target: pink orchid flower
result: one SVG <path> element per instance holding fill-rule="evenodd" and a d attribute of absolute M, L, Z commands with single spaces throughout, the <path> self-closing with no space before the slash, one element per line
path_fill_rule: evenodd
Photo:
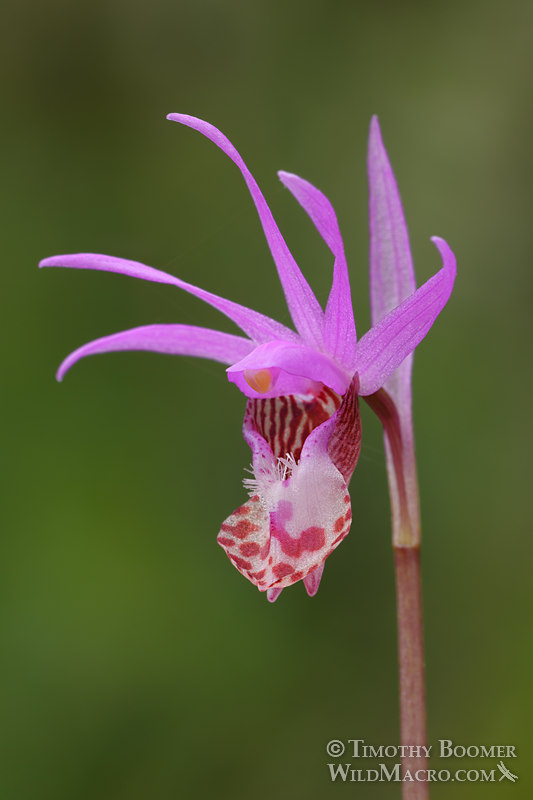
<path fill-rule="evenodd" d="M 232 320 L 246 336 L 238 336 L 200 327 L 177 324 L 149 325 L 103 337 L 80 347 L 64 360 L 57 373 L 58 381 L 83 356 L 122 350 L 148 350 L 162 353 L 210 358 L 228 365 L 227 376 L 247 398 L 243 432 L 253 454 L 253 477 L 245 481 L 251 497 L 225 520 L 217 539 L 237 569 L 273 601 L 284 588 L 302 579 L 310 597 L 318 590 L 325 560 L 349 532 L 352 517 L 348 485 L 359 455 L 361 434 L 357 396 L 371 396 L 387 383 L 427 333 L 451 294 L 456 270 L 454 255 L 443 239 L 433 238 L 444 266 L 418 290 L 408 292 L 357 342 L 346 259 L 335 212 L 325 195 L 298 176 L 280 171 L 279 176 L 309 216 L 334 256 L 332 288 L 324 311 L 290 252 L 256 182 L 232 143 L 213 125 L 188 115 L 172 114 L 167 118 L 195 129 L 219 147 L 239 168 L 253 199 L 282 284 L 295 331 L 270 318 L 141 263 L 105 255 L 79 254 L 56 256 L 41 261 L 40 267 L 66 267 L 109 271 L 179 287 L 212 305 Z M 376 214 L 381 214 L 391 188 L 385 184 Z"/>

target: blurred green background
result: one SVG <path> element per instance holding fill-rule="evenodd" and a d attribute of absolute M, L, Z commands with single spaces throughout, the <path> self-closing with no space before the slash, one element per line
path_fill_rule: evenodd
<path fill-rule="evenodd" d="M 35 269 L 40 257 L 91 250 L 140 260 L 288 322 L 280 286 L 250 198 L 235 166 L 200 135 L 164 120 L 175 110 L 209 119 L 231 138 L 258 179 L 293 253 L 323 301 L 331 274 L 331 256 L 296 203 L 276 180 L 277 168 L 297 172 L 324 190 L 336 206 L 348 253 L 359 332 L 369 326 L 365 149 L 370 115 L 377 112 L 404 199 L 419 281 L 440 267 L 429 235 L 444 235 L 458 255 L 459 271 L 454 297 L 414 359 L 415 418 L 421 489 L 430 741 L 516 745 L 520 757 L 507 765 L 520 776 L 518 784 L 434 784 L 433 798 L 531 798 L 532 705 L 531 586 L 531 229 L 533 161 L 533 6 L 527 0 L 423 2 L 252 2 L 101 0 L 7 0 L 2 27 L 2 324 L 2 549 L 0 589 L 1 799 L 134 800 L 213 796 L 219 798 L 398 798 L 399 785 L 330 783 L 325 746 L 331 738 L 390 744 L 398 741 L 395 611 L 388 500 L 380 428 L 365 406 L 363 452 L 352 486 L 354 521 L 351 535 L 328 562 L 320 592 L 312 601 L 298 584 L 272 605 L 233 569 L 215 539 L 220 523 L 246 496 L 240 482 L 251 457 L 240 435 L 244 401 L 217 363 L 146 354 L 114 354 L 85 360 L 58 386 L 53 373 L 64 355 L 92 338 L 142 324 L 177 321 L 236 331 L 221 315 L 178 290 L 109 274 Z"/>

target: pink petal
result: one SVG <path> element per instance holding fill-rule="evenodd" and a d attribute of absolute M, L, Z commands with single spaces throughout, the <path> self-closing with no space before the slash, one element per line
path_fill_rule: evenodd
<path fill-rule="evenodd" d="M 147 280 L 176 286 L 206 302 L 220 311 L 232 320 L 246 333 L 258 343 L 268 341 L 273 338 L 281 338 L 297 341 L 299 337 L 292 331 L 281 324 L 255 311 L 194 286 L 166 273 L 141 263 L 107 255 L 79 253 L 75 254 L 54 256 L 40 262 L 39 267 L 65 267 L 81 269 L 90 269 L 113 272 Z"/>
<path fill-rule="evenodd" d="M 274 603 L 279 597 L 283 590 L 284 589 L 278 588 L 271 588 L 267 590 L 267 599 L 270 603 Z"/>
<path fill-rule="evenodd" d="M 317 347 L 322 346 L 323 313 L 315 296 L 291 254 L 280 232 L 262 193 L 239 153 L 227 138 L 213 125 L 192 116 L 174 113 L 168 115 L 167 119 L 181 123 L 201 133 L 223 151 L 239 168 L 251 194 L 258 213 L 268 243 L 277 268 L 291 315 L 297 329 L 308 344 Z"/>
<path fill-rule="evenodd" d="M 370 237 L 370 278 L 372 321 L 375 326 L 385 315 L 414 293 L 416 286 L 408 233 L 397 185 L 382 139 L 378 121 L 374 116 L 370 128 L 368 158 Z M 410 528 L 415 538 L 420 530 L 418 488 L 412 417 L 411 378 L 413 358 L 411 353 L 400 365 L 387 380 L 384 387 L 392 399 L 397 410 L 401 441 L 402 476 L 397 476 L 390 440 L 385 434 L 386 459 L 395 530 L 393 538 L 398 539 L 397 527 L 401 525 L 399 478 L 405 483 Z"/>
<path fill-rule="evenodd" d="M 385 384 L 394 371 L 422 340 L 427 334 L 436 318 L 449 299 L 456 275 L 456 260 L 451 250 L 444 240 L 437 237 L 431 237 L 433 242 L 439 250 L 444 264 L 443 268 L 414 293 L 396 308 L 390 312 L 359 341 L 357 355 L 357 368 L 360 380 L 360 395 L 372 394 Z"/>
<path fill-rule="evenodd" d="M 318 231 L 330 249 L 335 258 L 332 286 L 325 313 L 324 334 L 324 348 L 348 370 L 352 372 L 355 364 L 356 334 L 348 272 L 343 243 L 334 209 L 327 197 L 309 182 L 293 174 L 281 171 L 277 173 L 281 181 L 291 192 L 310 217 Z"/>
<path fill-rule="evenodd" d="M 416 285 L 407 229 L 400 197 L 394 175 L 382 139 L 378 118 L 374 116 L 371 122 L 368 149 L 368 162 L 370 238 L 370 268 L 372 325 L 376 324 L 387 314 L 415 291 Z"/>
<path fill-rule="evenodd" d="M 373 116 L 370 127 L 367 162 L 369 186 L 370 262 L 370 292 L 372 325 L 376 325 L 390 312 L 416 291 L 416 283 L 407 228 L 400 196 L 395 178 L 382 138 L 378 118 Z M 413 359 L 412 354 L 407 356 L 400 366 L 389 378 L 385 387 L 395 402 L 399 412 L 405 434 L 412 438 L 411 407 L 411 376 Z"/>
<path fill-rule="evenodd" d="M 175 324 L 164 324 L 139 327 L 97 339 L 82 346 L 69 355 L 61 364 L 57 373 L 57 379 L 60 381 L 73 364 L 83 357 L 100 353 L 123 351 L 150 351 L 175 355 L 186 355 L 207 358 L 227 364 L 240 358 L 254 348 L 254 343 L 247 339 L 213 330 L 194 326 Z"/>
<path fill-rule="evenodd" d="M 321 383 L 329 387 L 339 394 L 344 394 L 350 383 L 350 375 L 335 361 L 331 357 L 305 346 L 290 342 L 274 341 L 261 345 L 227 370 L 229 380 L 237 385 L 246 396 L 256 398 L 295 394 L 305 394 L 316 389 L 316 384 Z M 266 381 L 264 391 L 255 391 L 253 377 L 254 373 L 269 374 L 271 379 Z"/>

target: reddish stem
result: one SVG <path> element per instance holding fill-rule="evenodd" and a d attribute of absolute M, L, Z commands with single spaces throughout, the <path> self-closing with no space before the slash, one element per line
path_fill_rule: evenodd
<path fill-rule="evenodd" d="M 402 775 L 408 771 L 414 779 L 402 782 L 402 800 L 429 800 L 429 785 L 425 780 L 428 760 L 422 748 L 427 747 L 422 595 L 420 561 L 419 530 L 410 519 L 406 485 L 400 420 L 395 403 L 383 388 L 374 394 L 365 398 L 382 423 L 390 448 L 398 494 L 397 506 L 391 491 L 392 513 L 395 521 L 394 530 L 402 532 L 400 536 L 393 535 L 393 545 L 395 561 L 397 608 L 399 681 L 401 744 L 411 749 L 402 760 Z M 417 770 L 419 774 L 420 780 L 416 779 Z"/>
<path fill-rule="evenodd" d="M 411 746 L 414 750 L 401 760 L 403 774 L 408 769 L 413 777 L 418 770 L 427 770 L 427 758 L 421 749 L 419 756 L 414 748 L 427 745 L 426 719 L 425 677 L 420 553 L 419 547 L 394 547 L 395 562 L 398 630 L 399 683 L 401 732 L 401 744 Z M 427 800 L 429 796 L 429 784 L 423 780 L 402 782 L 402 796 L 404 800 Z"/>
<path fill-rule="evenodd" d="M 396 527 L 403 533 L 402 539 L 409 540 L 408 532 L 412 529 L 409 517 L 409 508 L 407 498 L 406 484 L 403 465 L 403 448 L 399 415 L 395 404 L 391 397 L 384 389 L 380 389 L 374 394 L 364 397 L 368 404 L 381 421 L 389 445 L 392 458 L 398 491 L 398 507 L 394 501 L 394 497 L 391 490 L 391 502 L 393 517 L 396 513 L 400 517 Z"/>

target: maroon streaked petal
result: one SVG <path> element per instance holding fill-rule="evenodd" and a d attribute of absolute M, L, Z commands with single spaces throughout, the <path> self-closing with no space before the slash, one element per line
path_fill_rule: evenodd
<path fill-rule="evenodd" d="M 120 351 L 149 351 L 173 355 L 182 355 L 206 358 L 228 364 L 254 349 L 255 344 L 248 339 L 209 329 L 194 326 L 175 324 L 164 324 L 137 327 L 91 341 L 71 353 L 61 364 L 57 373 L 57 379 L 61 381 L 66 372 L 81 358 L 96 354 Z"/>
<path fill-rule="evenodd" d="M 303 396 L 293 395 L 270 398 L 248 399 L 243 426 L 243 435 L 253 450 L 253 445 L 249 438 L 252 432 L 258 433 L 276 459 L 291 453 L 295 459 L 299 460 L 304 442 L 311 431 L 331 418 L 342 402 L 342 398 L 327 387 L 323 387 L 318 394 Z"/>
<path fill-rule="evenodd" d="M 356 373 L 348 390 L 344 396 L 340 406 L 334 417 L 334 426 L 328 446 L 328 453 L 336 467 L 341 473 L 348 485 L 356 467 L 360 453 L 361 445 L 361 424 L 358 395 L 359 389 L 359 377 Z"/>
<path fill-rule="evenodd" d="M 60 267 L 82 269 L 89 269 L 112 272 L 151 281 L 173 285 L 195 296 L 216 308 L 232 320 L 258 344 L 276 338 L 299 341 L 297 334 L 276 321 L 253 310 L 211 293 L 164 272 L 141 263 L 108 255 L 85 253 L 52 256 L 41 261 L 38 267 Z"/>
<path fill-rule="evenodd" d="M 312 346 L 321 347 L 323 343 L 323 326 L 324 318 L 322 310 L 314 294 L 295 261 L 282 236 L 262 193 L 239 153 L 225 135 L 209 123 L 188 115 L 175 113 L 167 115 L 167 119 L 183 124 L 201 133 L 223 151 L 238 167 L 247 185 L 255 205 L 278 272 L 292 318 L 297 329 L 306 342 Z"/>
<path fill-rule="evenodd" d="M 299 462 L 305 441 L 313 431 L 329 421 L 328 436 L 328 452 L 329 456 L 348 484 L 356 467 L 361 447 L 361 424 L 358 399 L 359 379 L 356 373 L 343 399 L 325 386 L 315 396 L 291 396 L 266 399 L 248 400 L 243 425 L 243 435 L 255 455 L 260 448 L 260 462 L 254 465 L 258 470 L 263 462 L 269 470 L 277 459 L 290 454 Z"/>

